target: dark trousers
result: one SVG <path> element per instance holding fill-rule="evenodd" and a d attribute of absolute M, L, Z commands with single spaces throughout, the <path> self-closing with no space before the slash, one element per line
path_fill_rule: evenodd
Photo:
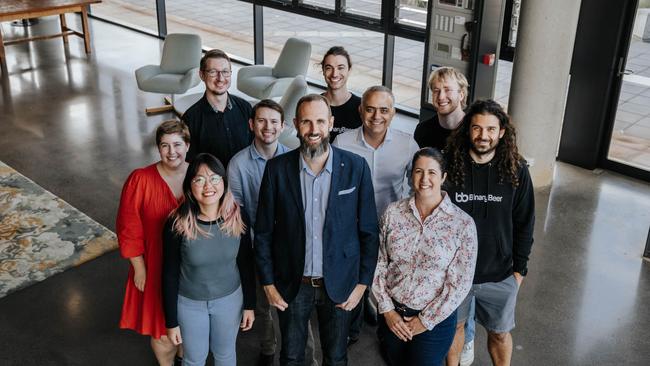
<path fill-rule="evenodd" d="M 308 322 L 315 307 L 317 313 L 320 339 L 323 356 L 322 366 L 342 366 L 347 365 L 347 341 L 350 318 L 349 312 L 336 307 L 327 295 L 323 287 L 315 288 L 307 284 L 301 284 L 298 294 L 290 303 L 285 311 L 278 311 L 280 330 L 282 336 L 280 358 L 280 365 L 305 365 L 305 351 Z"/>
<path fill-rule="evenodd" d="M 386 362 L 391 366 L 398 366 L 402 365 L 415 366 L 438 366 L 442 365 L 452 343 L 456 329 L 456 312 L 454 311 L 449 317 L 437 325 L 430 331 L 426 331 L 413 337 L 411 341 L 405 342 L 399 339 L 388 327 L 383 315 L 379 317 L 378 332 L 380 343 Z"/>
<path fill-rule="evenodd" d="M 366 290 L 363 296 L 356 307 L 351 311 L 351 318 L 349 336 L 352 339 L 359 339 L 363 323 L 366 301 L 368 301 L 369 291 L 370 290 Z"/>

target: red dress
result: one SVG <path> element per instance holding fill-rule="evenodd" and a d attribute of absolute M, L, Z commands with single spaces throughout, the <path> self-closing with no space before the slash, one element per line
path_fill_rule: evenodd
<path fill-rule="evenodd" d="M 143 168 L 137 169 L 131 173 L 123 187 L 117 219 L 116 227 L 121 255 L 126 258 L 136 257 L 142 255 L 146 266 L 146 279 L 144 291 L 140 292 L 134 285 L 134 270 L 130 265 L 120 323 L 120 328 L 132 329 L 141 334 L 151 336 L 157 339 L 166 334 L 166 330 L 162 302 L 161 284 L 162 270 L 162 233 L 164 224 L 170 212 L 177 207 L 178 201 L 154 164 Z"/>

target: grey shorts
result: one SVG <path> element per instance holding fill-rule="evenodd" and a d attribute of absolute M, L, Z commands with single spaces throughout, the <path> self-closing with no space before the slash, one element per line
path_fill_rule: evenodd
<path fill-rule="evenodd" d="M 516 299 L 519 287 L 513 275 L 512 275 L 500 282 L 490 282 L 479 284 L 474 284 L 469 293 L 457 311 L 457 319 L 458 323 L 466 321 L 469 315 L 471 301 L 475 301 L 475 315 L 476 321 L 484 327 L 488 331 L 496 333 L 503 333 L 510 332 L 515 326 L 515 315 Z"/>

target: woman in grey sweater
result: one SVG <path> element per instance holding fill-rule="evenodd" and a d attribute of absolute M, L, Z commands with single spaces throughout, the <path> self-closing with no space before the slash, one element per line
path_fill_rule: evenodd
<path fill-rule="evenodd" d="M 235 345 L 238 329 L 245 331 L 251 329 L 254 321 L 255 295 L 255 284 L 252 247 L 245 211 L 241 210 L 228 189 L 226 172 L 220 161 L 210 154 L 198 154 L 189 165 L 183 184 L 184 202 L 170 215 L 163 232 L 163 298 L 168 338 L 175 344 L 184 344 L 183 366 L 204 365 L 209 349 L 213 353 L 216 365 L 236 365 Z"/>

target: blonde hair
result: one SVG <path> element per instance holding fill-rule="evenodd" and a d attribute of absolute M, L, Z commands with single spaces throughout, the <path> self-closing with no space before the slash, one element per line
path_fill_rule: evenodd
<path fill-rule="evenodd" d="M 452 80 L 456 81 L 460 88 L 460 92 L 462 92 L 464 97 L 461 101 L 461 107 L 464 109 L 467 105 L 468 92 L 469 84 L 465 76 L 460 72 L 456 69 L 452 67 L 439 67 L 433 72 L 431 74 L 428 81 L 428 85 L 431 90 L 434 89 L 433 85 L 435 81 L 442 80 Z"/>

